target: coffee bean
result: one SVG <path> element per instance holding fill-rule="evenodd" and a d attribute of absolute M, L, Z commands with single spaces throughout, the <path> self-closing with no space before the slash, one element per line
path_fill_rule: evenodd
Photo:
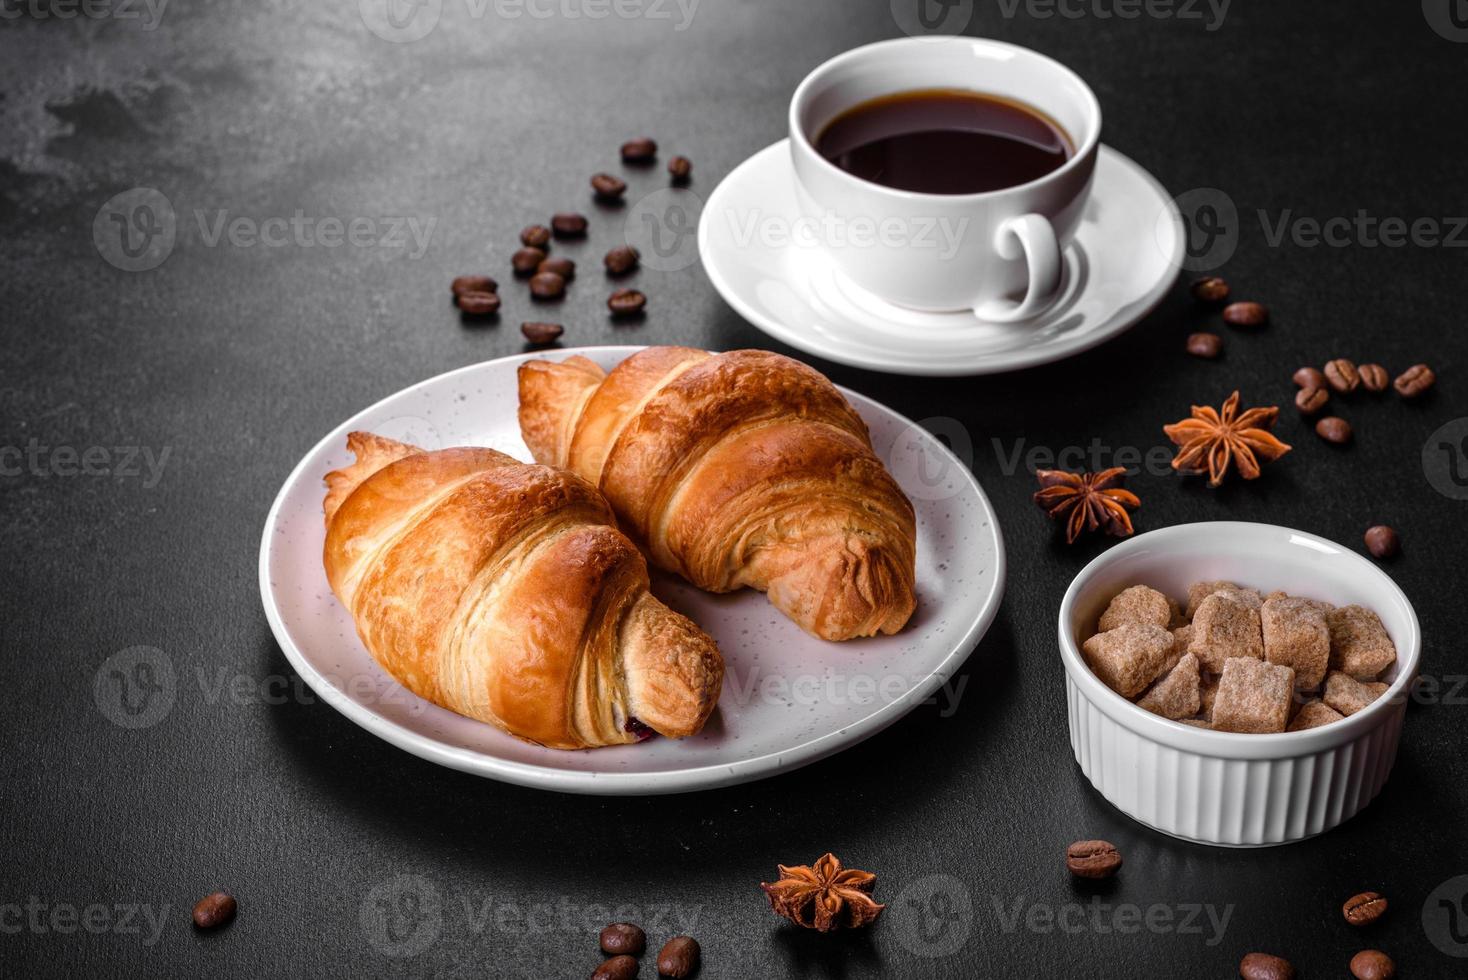
<path fill-rule="evenodd" d="M 620 199 L 628 187 L 624 181 L 614 176 L 603 173 L 598 173 L 591 178 L 591 185 L 597 197 L 604 200 L 615 200 Z"/>
<path fill-rule="evenodd" d="M 562 256 L 551 256 L 540 263 L 537 268 L 538 273 L 550 272 L 558 275 L 568 282 L 575 277 L 575 263 L 571 260 Z"/>
<path fill-rule="evenodd" d="M 549 344 L 558 339 L 564 332 L 563 326 L 555 322 L 523 322 L 520 329 L 522 333 L 531 344 Z"/>
<path fill-rule="evenodd" d="M 211 929 L 224 925 L 234 918 L 237 910 L 236 900 L 225 891 L 217 891 L 202 898 L 194 907 L 192 915 L 194 925 L 201 929 Z"/>
<path fill-rule="evenodd" d="M 542 249 L 533 247 L 526 247 L 518 250 L 512 255 L 511 264 L 515 274 L 522 277 L 534 274 L 538 267 L 546 258 L 546 254 Z"/>
<path fill-rule="evenodd" d="M 1376 950 L 1363 950 L 1355 955 L 1350 962 L 1351 973 L 1358 980 L 1390 980 L 1396 976 L 1394 962 L 1383 952 Z"/>
<path fill-rule="evenodd" d="M 554 214 L 551 225 L 555 238 L 575 238 L 584 237 L 587 231 L 588 220 L 583 214 L 566 212 Z"/>
<path fill-rule="evenodd" d="M 1386 912 L 1388 903 L 1384 897 L 1374 892 L 1364 892 L 1350 898 L 1344 903 L 1342 911 L 1346 921 L 1355 926 L 1364 926 L 1375 922 Z M 1391 537 L 1392 552 L 1395 553 L 1396 535 L 1392 529 L 1380 526 L 1370 529 L 1367 533 L 1367 543 L 1373 554 L 1382 557 L 1372 545 L 1372 532 L 1385 531 Z"/>
<path fill-rule="evenodd" d="M 640 313 L 644 310 L 647 300 L 645 295 L 637 290 L 624 288 L 614 291 L 608 299 L 608 306 L 614 316 L 628 316 Z"/>
<path fill-rule="evenodd" d="M 1255 952 L 1247 954 L 1240 963 L 1239 974 L 1243 980 L 1294 980 L 1296 975 L 1294 967 L 1287 960 L 1273 955 Z"/>
<path fill-rule="evenodd" d="M 1101 879 L 1111 877 L 1122 865 L 1122 857 L 1114 845 L 1102 840 L 1076 841 L 1068 847 L 1066 855 L 1066 865 L 1071 873 L 1079 877 L 1091 879 Z"/>
<path fill-rule="evenodd" d="M 1370 392 L 1377 393 L 1385 390 L 1390 383 L 1390 378 L 1385 368 L 1378 364 L 1372 363 L 1360 366 L 1358 370 L 1362 385 Z"/>
<path fill-rule="evenodd" d="M 1217 334 L 1206 332 L 1198 332 L 1190 335 L 1187 340 L 1186 348 L 1189 353 L 1197 357 L 1208 359 L 1218 358 L 1222 351 L 1222 340 Z"/>
<path fill-rule="evenodd" d="M 1294 373 L 1293 378 L 1296 385 L 1300 387 L 1324 387 L 1326 383 L 1323 373 L 1314 367 L 1301 367 Z"/>
<path fill-rule="evenodd" d="M 461 293 L 472 292 L 480 292 L 493 293 L 497 292 L 498 283 L 493 278 L 486 276 L 467 275 L 456 277 L 451 284 L 451 291 L 456 300 Z"/>
<path fill-rule="evenodd" d="M 657 144 L 653 139 L 643 137 L 630 140 L 623 144 L 620 151 L 622 160 L 627 163 L 642 164 L 650 163 L 655 157 L 657 152 Z"/>
<path fill-rule="evenodd" d="M 1322 409 L 1329 402 L 1329 393 L 1322 387 L 1306 387 L 1297 392 L 1295 400 L 1296 406 L 1302 414 L 1313 415 Z"/>
<path fill-rule="evenodd" d="M 639 962 L 631 955 L 618 955 L 607 960 L 600 965 L 592 975 L 591 980 L 631 980 L 638 975 Z"/>
<path fill-rule="evenodd" d="M 692 166 L 691 162 L 687 157 L 679 155 L 672 158 L 668 164 L 668 170 L 674 183 L 684 183 L 690 179 Z"/>
<path fill-rule="evenodd" d="M 1268 321 L 1268 312 L 1266 307 L 1256 302 L 1245 301 L 1229 304 L 1223 311 L 1223 319 L 1229 326 L 1248 328 L 1260 327 Z"/>
<path fill-rule="evenodd" d="M 624 245 L 613 248 L 604 256 L 604 263 L 607 273 L 614 276 L 624 275 L 637 268 L 640 258 L 640 254 L 636 248 L 628 245 Z"/>
<path fill-rule="evenodd" d="M 1415 398 L 1421 395 L 1431 388 L 1435 382 L 1435 375 L 1431 368 L 1424 364 L 1418 364 L 1409 368 L 1394 380 L 1394 386 L 1400 395 L 1406 398 Z"/>
<path fill-rule="evenodd" d="M 700 946 L 691 936 L 678 936 L 669 940 L 662 948 L 658 956 L 657 965 L 659 974 L 679 980 L 690 976 L 697 968 L 700 957 Z"/>
<path fill-rule="evenodd" d="M 529 286 L 532 297 L 539 300 L 560 299 L 565 293 L 565 278 L 553 272 L 539 272 L 530 279 Z"/>
<path fill-rule="evenodd" d="M 1358 370 L 1353 362 L 1345 358 L 1338 358 L 1330 361 L 1324 366 L 1323 373 L 1329 386 L 1338 393 L 1346 394 L 1355 391 L 1360 384 L 1361 380 Z"/>
<path fill-rule="evenodd" d="M 1315 428 L 1317 435 L 1328 442 L 1335 444 L 1343 444 L 1348 442 L 1352 439 L 1353 433 L 1352 428 L 1346 420 L 1332 415 L 1319 420 Z"/>
<path fill-rule="evenodd" d="M 1191 286 L 1192 295 L 1200 302 L 1213 304 L 1225 302 L 1230 294 L 1230 288 L 1227 282 L 1220 277 L 1214 276 L 1197 279 Z"/>
<path fill-rule="evenodd" d="M 1364 539 L 1368 551 L 1378 559 L 1392 558 L 1400 551 L 1400 540 L 1396 531 L 1389 526 L 1379 525 L 1370 528 L 1365 532 Z M 1385 900 L 1374 893 L 1364 893 L 1351 899 L 1346 908 L 1347 918 L 1351 919 L 1350 908 L 1352 902 L 1371 900 L 1380 901 L 1380 911 L 1370 917 L 1374 919 L 1386 906 Z"/>
<path fill-rule="evenodd" d="M 521 231 L 520 238 L 522 244 L 528 247 L 543 248 L 550 242 L 552 231 L 545 226 L 539 224 L 528 226 Z"/>
<path fill-rule="evenodd" d="M 600 934 L 600 948 L 610 956 L 623 955 L 637 956 L 642 954 L 646 947 L 646 937 L 644 931 L 636 925 L 628 923 L 614 923 L 604 927 Z"/>
<path fill-rule="evenodd" d="M 497 313 L 502 303 L 498 294 L 482 292 L 468 292 L 460 295 L 457 300 L 457 305 L 463 314 L 469 316 L 487 316 Z"/>

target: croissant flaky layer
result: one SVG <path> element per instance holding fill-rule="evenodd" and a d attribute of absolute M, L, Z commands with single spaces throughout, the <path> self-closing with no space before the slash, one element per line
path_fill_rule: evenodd
<path fill-rule="evenodd" d="M 357 462 L 327 475 L 325 567 L 330 587 L 351 613 L 365 647 L 383 667 L 415 694 L 468 717 L 490 722 L 521 738 L 556 748 L 581 748 L 635 742 L 645 727 L 673 738 L 699 732 L 717 702 L 724 672 L 715 641 L 650 595 L 646 561 L 616 526 L 612 510 L 595 488 L 570 473 L 517 461 L 491 449 L 467 448 L 427 451 L 360 431 L 347 437 Z"/>
<path fill-rule="evenodd" d="M 585 357 L 529 361 L 519 368 L 520 422 L 524 438 L 537 461 L 570 470 L 601 488 L 622 522 L 655 563 L 710 591 L 723 592 L 747 586 L 767 592 L 771 601 L 806 631 L 835 641 L 901 630 L 915 609 L 915 517 L 912 505 L 874 453 L 865 423 L 830 381 L 810 367 L 775 353 L 751 350 L 717 354 L 681 347 L 652 347 L 632 355 L 608 373 Z"/>

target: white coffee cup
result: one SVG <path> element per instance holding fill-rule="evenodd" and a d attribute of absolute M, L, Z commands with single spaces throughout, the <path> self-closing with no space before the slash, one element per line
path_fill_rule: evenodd
<path fill-rule="evenodd" d="M 969 310 L 985 321 L 1012 322 L 1033 318 L 1053 305 L 1062 287 L 1063 251 L 1079 224 L 1093 176 L 1101 128 L 1101 109 L 1093 92 L 1078 75 L 1056 61 L 1031 50 L 998 41 L 961 37 L 920 37 L 879 42 L 849 51 L 820 65 L 797 87 L 789 109 L 790 142 L 801 205 L 807 219 L 837 231 L 821 242 L 838 267 L 853 283 L 894 304 L 923 311 Z M 815 150 L 814 139 L 840 113 L 876 97 L 934 88 L 970 90 L 1028 104 L 1058 122 L 1070 140 L 1075 153 L 1059 168 L 1033 181 L 1000 190 L 967 194 L 916 193 L 882 186 L 842 170 Z"/>

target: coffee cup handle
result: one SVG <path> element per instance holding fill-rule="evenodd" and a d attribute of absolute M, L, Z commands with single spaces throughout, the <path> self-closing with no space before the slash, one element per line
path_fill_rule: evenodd
<path fill-rule="evenodd" d="M 1008 323 L 1029 319 L 1041 313 L 1056 301 L 1061 286 L 1062 262 L 1059 243 L 1051 223 L 1042 215 L 1030 213 L 1002 221 L 995 235 L 994 246 L 1001 258 L 1012 260 L 1024 258 L 1027 264 L 1028 284 L 1025 296 L 1018 302 L 1006 299 L 989 300 L 974 307 L 974 314 L 987 322 Z"/>

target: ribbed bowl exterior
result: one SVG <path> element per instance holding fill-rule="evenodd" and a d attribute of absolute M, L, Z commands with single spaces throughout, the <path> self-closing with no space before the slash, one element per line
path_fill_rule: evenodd
<path fill-rule="evenodd" d="M 1229 758 L 1182 749 L 1129 728 L 1107 714 L 1067 675 L 1067 698 L 1071 745 L 1076 761 L 1087 778 L 1106 799 L 1129 816 L 1161 832 L 1194 842 L 1239 847 L 1269 846 L 1300 840 L 1332 829 L 1364 808 L 1384 786 L 1396 757 L 1406 706 L 1399 700 L 1377 713 L 1376 724 L 1333 747 L 1295 756 L 1269 759 Z"/>

